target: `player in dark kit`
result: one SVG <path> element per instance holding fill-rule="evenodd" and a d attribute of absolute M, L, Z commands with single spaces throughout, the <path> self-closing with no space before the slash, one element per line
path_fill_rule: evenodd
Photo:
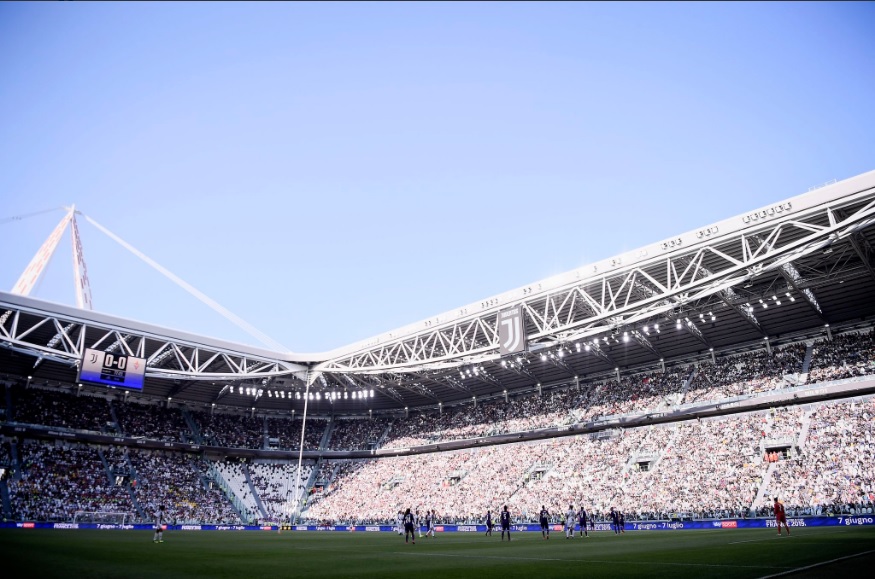
<path fill-rule="evenodd" d="M 502 530 L 502 542 L 504 539 L 505 530 L 507 533 L 508 541 L 511 541 L 510 532 L 511 520 L 507 505 L 505 505 L 502 512 L 500 514 L 500 522 Z"/>
<path fill-rule="evenodd" d="M 588 537 L 588 533 L 586 528 L 587 522 L 587 514 L 585 508 L 581 505 L 578 515 L 579 522 L 580 528 L 580 536 L 584 536 Z"/>
<path fill-rule="evenodd" d="M 787 535 L 790 536 L 790 530 L 787 524 L 786 515 L 785 510 L 783 504 L 779 502 L 778 497 L 775 497 L 773 507 L 779 536 L 781 533 L 781 525 L 783 524 L 787 531 Z"/>
<path fill-rule="evenodd" d="M 543 504 L 539 516 L 539 521 L 543 539 L 549 539 L 549 513 Z"/>
<path fill-rule="evenodd" d="M 405 513 L 403 517 L 403 521 L 405 532 L 405 543 L 409 542 L 408 541 L 408 534 L 411 539 L 413 544 L 415 544 L 414 517 L 409 508 L 408 508 Z"/>
<path fill-rule="evenodd" d="M 486 524 L 487 530 L 485 534 L 485 536 L 492 536 L 492 530 L 494 526 L 492 519 L 491 511 L 488 510 L 486 514 Z"/>
<path fill-rule="evenodd" d="M 612 527 L 615 533 L 615 534 L 619 534 L 620 530 L 619 513 L 611 506 L 610 514 Z"/>
<path fill-rule="evenodd" d="M 620 532 L 625 534 L 625 517 L 623 512 L 619 512 L 618 516 Z"/>

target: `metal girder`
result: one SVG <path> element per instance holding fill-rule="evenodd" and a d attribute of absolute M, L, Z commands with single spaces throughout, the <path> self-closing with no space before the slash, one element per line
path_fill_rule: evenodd
<path fill-rule="evenodd" d="M 613 359 L 610 355 L 603 351 L 597 341 L 593 341 L 593 343 L 589 344 L 589 351 L 591 351 L 598 357 L 609 363 L 613 367 L 617 368 L 618 365 Z"/>
<path fill-rule="evenodd" d="M 662 361 L 663 356 L 659 350 L 653 345 L 647 337 L 637 330 L 633 329 L 629 333 L 637 343 L 649 351 L 655 356 Z"/>
<path fill-rule="evenodd" d="M 875 280 L 875 260 L 873 260 L 873 256 L 875 256 L 875 252 L 864 236 L 859 233 L 854 233 L 849 240 L 853 248 L 871 277 Z"/>
<path fill-rule="evenodd" d="M 736 285 L 769 272 L 781 272 L 783 267 L 875 223 L 875 175 L 869 174 L 830 187 L 837 193 L 810 194 L 654 245 L 506 293 L 371 340 L 317 366 L 333 372 L 379 373 L 387 371 L 404 372 L 455 367 L 476 361 L 482 362 L 498 360 L 497 312 L 521 304 L 525 311 L 528 341 L 549 345 L 601 335 L 616 328 L 617 320 L 628 326 L 657 316 L 669 314 L 688 303 L 721 293 Z M 707 340 L 694 324 L 686 327 L 707 346 Z M 653 293 L 640 290 L 648 286 Z"/>
<path fill-rule="evenodd" d="M 419 381 L 415 380 L 418 376 L 407 374 L 390 374 L 384 376 L 390 385 L 407 390 L 414 393 L 430 398 L 439 403 L 440 399 L 435 395 L 433 391 Z"/>
<path fill-rule="evenodd" d="M 805 281 L 799 273 L 792 263 L 784 263 L 780 269 L 781 273 L 791 287 L 798 292 L 821 320 L 827 323 L 830 322 L 825 316 L 815 295 L 812 290 L 801 286 Z"/>
<path fill-rule="evenodd" d="M 719 294 L 721 299 L 726 305 L 732 309 L 748 323 L 756 329 L 763 337 L 768 335 L 754 314 L 751 308 L 746 307 L 741 303 L 741 299 L 731 286 Z"/>
<path fill-rule="evenodd" d="M 811 289 L 803 287 L 805 281 L 795 266 L 789 261 L 781 264 L 778 269 L 780 273 L 792 288 L 797 291 L 820 319 L 828 324 L 828 321 L 823 312 L 816 297 Z M 778 236 L 771 236 L 764 241 L 759 236 L 755 235 L 751 237 L 759 242 L 761 247 L 765 247 L 767 252 L 771 252 Z M 829 212 L 830 221 L 835 222 L 835 212 Z"/>
<path fill-rule="evenodd" d="M 848 239 L 854 251 L 871 277 L 875 280 L 875 252 L 864 235 L 859 232 L 856 232 L 850 235 Z M 844 213 L 839 209 L 834 213 L 840 217 L 844 217 Z"/>
<path fill-rule="evenodd" d="M 545 352 L 541 355 L 546 357 L 546 361 L 558 368 L 562 370 L 570 376 L 575 376 L 576 372 L 568 366 L 568 364 L 557 353 L 551 352 Z"/>
<path fill-rule="evenodd" d="M 681 326 L 685 328 L 692 335 L 703 344 L 710 349 L 714 348 L 713 347 L 709 340 L 705 336 L 694 322 L 688 318 L 685 318 L 682 320 L 679 318 L 677 319 L 681 321 Z"/>
<path fill-rule="evenodd" d="M 420 377 L 420 379 L 431 381 L 458 391 L 464 392 L 468 394 L 474 394 L 464 383 L 450 375 L 445 373 L 442 375 L 438 373 L 421 371 L 414 374 Z"/>
<path fill-rule="evenodd" d="M 307 371 L 304 366 L 280 360 L 279 356 L 257 355 L 143 332 L 133 332 L 128 328 L 123 328 L 66 315 L 37 310 L 0 298 L 0 309 L 9 313 L 0 317 L 0 346 L 40 358 L 51 359 L 77 367 L 87 348 L 122 352 L 126 355 L 147 358 L 146 377 L 186 380 L 238 380 L 288 375 Z"/>
<path fill-rule="evenodd" d="M 528 360 L 522 356 L 513 357 L 504 359 L 500 363 L 501 367 L 511 371 L 520 376 L 526 377 L 530 379 L 534 382 L 539 382 L 536 376 L 526 368 Z"/>

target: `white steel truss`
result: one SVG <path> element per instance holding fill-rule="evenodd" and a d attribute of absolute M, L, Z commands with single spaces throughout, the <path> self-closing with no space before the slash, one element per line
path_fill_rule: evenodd
<path fill-rule="evenodd" d="M 497 317 L 500 310 L 521 305 L 527 317 L 527 338 L 532 349 L 600 335 L 660 316 L 679 316 L 685 304 L 713 296 L 728 299 L 733 287 L 769 272 L 779 272 L 819 310 L 813 294 L 796 285 L 800 278 L 792 262 L 837 242 L 854 239 L 855 233 L 875 223 L 875 172 L 847 181 L 840 195 L 804 196 L 745 216 L 714 226 L 644 249 L 630 259 L 619 258 L 565 275 L 576 279 L 542 291 L 537 283 L 481 302 L 478 314 L 470 314 L 471 307 L 459 309 L 455 320 L 434 319 L 424 322 L 420 330 L 397 336 L 390 335 L 383 343 L 379 338 L 354 351 L 338 355 L 317 366 L 316 370 L 334 374 L 349 373 L 419 372 L 499 359 Z M 683 326 L 704 341 L 694 323 L 687 321 Z M 759 328 L 755 318 L 746 316 L 747 321 Z"/>
<path fill-rule="evenodd" d="M 44 358 L 77 367 L 86 348 L 120 352 L 126 355 L 147 358 L 146 377 L 193 380 L 240 380 L 306 374 L 306 366 L 280 360 L 278 355 L 258 354 L 203 344 L 149 332 L 145 332 L 26 307 L 0 296 L 0 346 L 34 356 L 38 365 Z"/>

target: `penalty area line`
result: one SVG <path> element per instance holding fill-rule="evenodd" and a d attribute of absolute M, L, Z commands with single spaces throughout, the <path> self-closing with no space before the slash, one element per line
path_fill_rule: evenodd
<path fill-rule="evenodd" d="M 850 559 L 870 554 L 875 553 L 875 550 L 870 550 L 862 552 L 829 560 L 827 561 L 817 563 L 806 566 L 795 568 L 785 571 L 760 577 L 759 579 L 771 579 L 776 577 L 780 577 L 820 567 L 835 563 L 841 561 Z"/>

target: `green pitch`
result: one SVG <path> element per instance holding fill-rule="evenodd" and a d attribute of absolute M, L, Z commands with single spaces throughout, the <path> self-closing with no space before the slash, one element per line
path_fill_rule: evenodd
<path fill-rule="evenodd" d="M 829 563 L 792 573 L 794 577 L 844 576 L 855 572 L 865 576 L 875 565 L 875 528 L 794 528 L 792 537 L 778 537 L 774 530 L 734 530 L 630 532 L 620 536 L 603 532 L 589 538 L 566 540 L 562 533 L 553 533 L 547 542 L 537 533 L 515 533 L 510 543 L 472 533 L 438 534 L 437 538 L 417 539 L 416 545 L 405 545 L 402 537 L 385 533 L 300 532 L 165 532 L 163 544 L 153 544 L 151 532 L 133 531 L 0 530 L 3 566 L 17 576 L 49 578 L 145 578 L 168 579 L 187 577 L 246 579 L 252 577 L 399 577 L 484 578 L 605 577 L 720 577 L 743 578 L 765 577 L 824 563 Z"/>

